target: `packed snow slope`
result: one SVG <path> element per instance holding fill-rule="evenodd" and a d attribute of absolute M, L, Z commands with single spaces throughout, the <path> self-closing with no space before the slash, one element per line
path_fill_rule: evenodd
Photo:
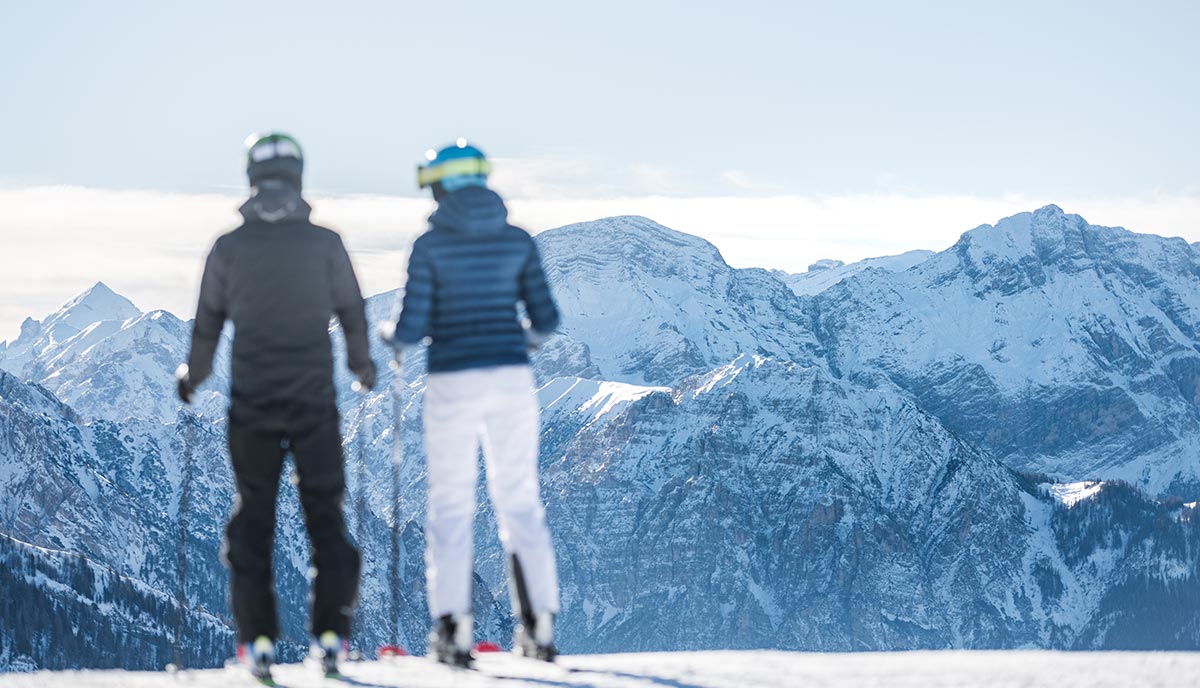
<path fill-rule="evenodd" d="M 1193 653 L 1062 653 L 1038 651 L 990 652 L 949 651 L 929 652 L 804 654 L 793 652 L 752 651 L 563 656 L 557 666 L 544 666 L 506 655 L 485 655 L 478 663 L 479 671 L 464 672 L 439 666 L 423 658 L 403 658 L 381 662 L 347 663 L 343 670 L 352 685 L 369 688 L 793 688 L 808 686 L 843 688 L 1192 688 L 1200 671 L 1200 655 Z M 213 688 L 255 684 L 237 669 L 185 671 L 172 678 L 164 674 L 109 671 L 66 672 L 0 676 L 0 688 L 160 688 L 173 685 Z M 334 683 L 319 677 L 314 667 L 296 664 L 276 667 L 275 679 L 286 688 L 324 688 Z"/>
<path fill-rule="evenodd" d="M 911 332 L 868 329 L 865 300 L 832 301 L 876 280 L 912 280 L 956 253 L 916 254 L 847 270 L 816 294 L 799 295 L 776 273 L 731 268 L 711 244 L 637 217 L 619 217 L 547 231 L 538 237 L 552 288 L 564 312 L 562 332 L 535 355 L 543 414 L 541 472 L 564 590 L 560 645 L 566 653 L 774 648 L 842 651 L 957 648 L 1200 649 L 1200 524 L 1195 501 L 1153 496 L 1118 480 L 1130 465 L 1150 466 L 1148 485 L 1175 483 L 1170 451 L 1187 437 L 1186 412 L 1161 377 L 1190 357 L 1181 340 L 1167 344 L 1142 382 L 1117 375 L 1102 357 L 1070 359 L 1141 392 L 1147 419 L 1158 405 L 1176 409 L 1160 421 L 1178 441 L 1127 446 L 1125 462 L 1083 473 L 1056 469 L 1056 479 L 1013 471 L 1033 464 L 964 426 L 947 399 L 940 405 L 892 363 L 936 357 L 977 340 L 919 338 L 906 347 L 886 347 Z M 230 621 L 218 548 L 233 496 L 223 436 L 228 377 L 222 372 L 204 387 L 202 404 L 186 411 L 175 401 L 171 373 L 186 349 L 190 325 L 164 312 L 145 313 L 99 284 L 42 321 L 27 320 L 20 338 L 0 350 L 0 668 L 161 667 L 178 652 L 188 666 L 218 666 L 228 651 Z M 347 460 L 349 528 L 365 552 L 356 644 L 374 648 L 395 634 L 409 648 L 421 646 L 426 630 L 423 569 L 424 468 L 421 450 L 422 352 L 406 358 L 398 439 L 386 368 L 377 393 L 353 395 L 344 366 L 338 367 Z M 307 547 L 292 485 L 285 481 L 275 559 L 283 612 L 283 656 L 296 659 L 306 645 Z M 486 501 L 477 520 L 476 611 L 479 637 L 510 638 L 504 566 Z M 1171 289 L 1187 303 L 1183 250 L 1171 240 L 1133 234 L 1143 268 L 1144 290 Z M 400 534 L 401 603 L 393 629 L 389 577 L 391 528 Z M 1030 435 L 1027 452 L 1068 462 L 1081 449 Z M 964 417 L 984 418 L 989 399 L 1003 421 L 1005 397 L 964 395 Z M 1044 208 L 1025 224 L 1043 234 L 1079 228 Z M 394 440 L 403 443 L 400 503 L 392 504 L 390 457 Z M 1167 321 L 1188 323 L 1189 311 L 1166 296 L 1153 296 Z M 392 313 L 396 294 L 370 298 L 368 316 L 375 323 Z M 924 322 L 936 308 L 898 305 L 902 322 Z M 951 270 L 927 289 L 949 288 L 969 278 Z M 1047 388 L 1081 383 L 1032 373 Z M 1077 304 L 1059 295 L 1082 318 L 1100 298 Z M 974 324 L 1006 333 L 1010 320 Z M 343 347 L 336 324 L 330 329 L 340 361 Z M 850 355 L 883 347 L 891 357 Z M 389 355 L 377 344 L 372 353 L 381 365 Z M 1131 438 L 1115 423 L 1112 442 Z"/>

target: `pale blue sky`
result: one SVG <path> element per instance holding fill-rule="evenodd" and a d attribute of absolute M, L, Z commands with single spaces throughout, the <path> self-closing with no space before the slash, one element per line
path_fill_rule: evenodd
<path fill-rule="evenodd" d="M 23 184 L 44 182 L 192 192 L 242 186 L 238 145 L 249 131 L 264 128 L 289 129 L 307 146 L 311 187 L 333 193 L 412 193 L 412 169 L 424 149 L 465 134 L 499 157 L 581 164 L 563 173 L 582 193 L 772 193 L 835 194 L 893 190 L 922 193 L 1103 195 L 1193 191 L 1200 185 L 1200 87 L 1200 4 L 1185 2 L 592 2 L 56 2 L 5 3 L 0 19 L 0 60 L 5 106 L 0 109 L 0 182 Z"/>
<path fill-rule="evenodd" d="M 731 264 L 801 271 L 818 258 L 852 260 L 916 249 L 944 249 L 969 228 L 1052 202 L 1095 223 L 1200 240 L 1200 2 L 655 2 L 651 0 L 394 2 L 0 1 L 0 339 L 12 338 L 24 316 L 41 317 L 100 279 L 141 306 L 191 315 L 202 258 L 215 235 L 232 227 L 245 184 L 241 141 L 253 130 L 284 129 L 299 137 L 308 155 L 307 187 L 319 219 L 343 233 L 367 293 L 398 287 L 405 243 L 423 229 L 429 203 L 414 187 L 414 169 L 424 150 L 466 135 L 496 158 L 494 185 L 512 200 L 513 220 L 534 231 L 614 214 L 641 214 L 714 242 Z"/>

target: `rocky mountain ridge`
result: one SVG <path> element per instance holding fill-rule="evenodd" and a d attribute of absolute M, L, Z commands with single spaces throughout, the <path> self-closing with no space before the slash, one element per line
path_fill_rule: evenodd
<path fill-rule="evenodd" d="M 1014 468 L 1045 472 L 1064 480 L 1106 478 L 1127 480 L 1157 495 L 1177 494 L 1192 500 L 1200 496 L 1200 254 L 1188 242 L 1093 225 L 1052 205 L 968 231 L 954 246 L 902 272 L 866 270 L 804 299 L 809 324 L 822 342 L 832 367 L 845 376 L 882 374 L 906 390 L 953 431 Z"/>

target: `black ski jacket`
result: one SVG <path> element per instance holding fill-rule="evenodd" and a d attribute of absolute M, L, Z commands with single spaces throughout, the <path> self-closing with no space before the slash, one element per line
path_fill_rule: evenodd
<path fill-rule="evenodd" d="M 374 369 L 369 354 L 364 302 L 350 259 L 338 234 L 309 222 L 310 207 L 294 189 L 261 189 L 240 208 L 245 224 L 216 240 L 205 265 L 188 361 L 190 383 L 198 385 L 211 374 L 213 357 L 225 320 L 233 322 L 231 411 L 253 426 L 269 409 L 332 405 L 335 401 L 331 343 L 329 332 L 331 317 L 338 317 L 345 335 L 350 369 L 360 377 Z"/>

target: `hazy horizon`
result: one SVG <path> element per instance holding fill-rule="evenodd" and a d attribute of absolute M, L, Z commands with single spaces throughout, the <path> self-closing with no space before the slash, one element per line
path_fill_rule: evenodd
<path fill-rule="evenodd" d="M 616 215 L 641 215 L 677 231 L 699 236 L 713 244 L 733 268 L 757 267 L 799 273 L 821 258 L 850 262 L 918 250 L 945 251 L 967 230 L 1052 203 L 1097 225 L 1120 226 L 1135 232 L 1181 237 L 1190 242 L 1200 241 L 1200 231 L 1159 231 L 1108 220 L 1104 217 L 1147 217 L 1168 225 L 1185 226 L 1190 217 L 1200 217 L 1200 199 L 1178 198 L 1126 203 L 1021 199 L 928 198 L 878 197 L 803 199 L 788 197 L 758 200 L 653 198 L 560 201 L 552 204 L 518 199 L 512 202 L 513 220 L 533 233 Z M 204 256 L 213 239 L 236 226 L 240 195 L 195 195 L 51 187 L 25 190 L 0 189 L 0 204 L 12 210 L 24 207 L 33 213 L 17 241 L 28 251 L 65 254 L 64 264 L 55 266 L 53 258 L 31 263 L 9 252 L 0 257 L 0 270 L 11 276 L 27 273 L 28 279 L 7 281 L 0 289 L 0 341 L 14 341 L 24 318 L 42 319 L 99 281 L 132 301 L 143 312 L 161 309 L 190 320 Z M 402 286 L 406 244 L 424 228 L 424 220 L 433 205 L 426 199 L 367 196 L 313 196 L 314 219 L 340 231 L 349 248 L 365 295 L 382 293 Z M 730 232 L 728 216 L 749 209 L 823 226 L 821 238 L 782 235 L 780 226 Z M 128 245 L 117 251 L 104 251 L 113 242 L 71 222 L 72 209 L 86 208 L 100 226 L 112 225 L 130 206 L 138 209 L 136 225 L 124 228 Z M 150 266 L 133 250 L 140 244 L 153 244 L 156 256 Z M 629 206 L 630 212 L 596 213 L 612 204 Z M 77 260 L 97 266 L 91 273 L 78 270 Z M 62 208 L 61 215 L 36 213 L 47 207 Z M 163 237 L 163 225 L 181 230 Z M 887 221 L 893 232 L 881 231 Z M 182 210 L 187 221 L 174 217 Z"/>

